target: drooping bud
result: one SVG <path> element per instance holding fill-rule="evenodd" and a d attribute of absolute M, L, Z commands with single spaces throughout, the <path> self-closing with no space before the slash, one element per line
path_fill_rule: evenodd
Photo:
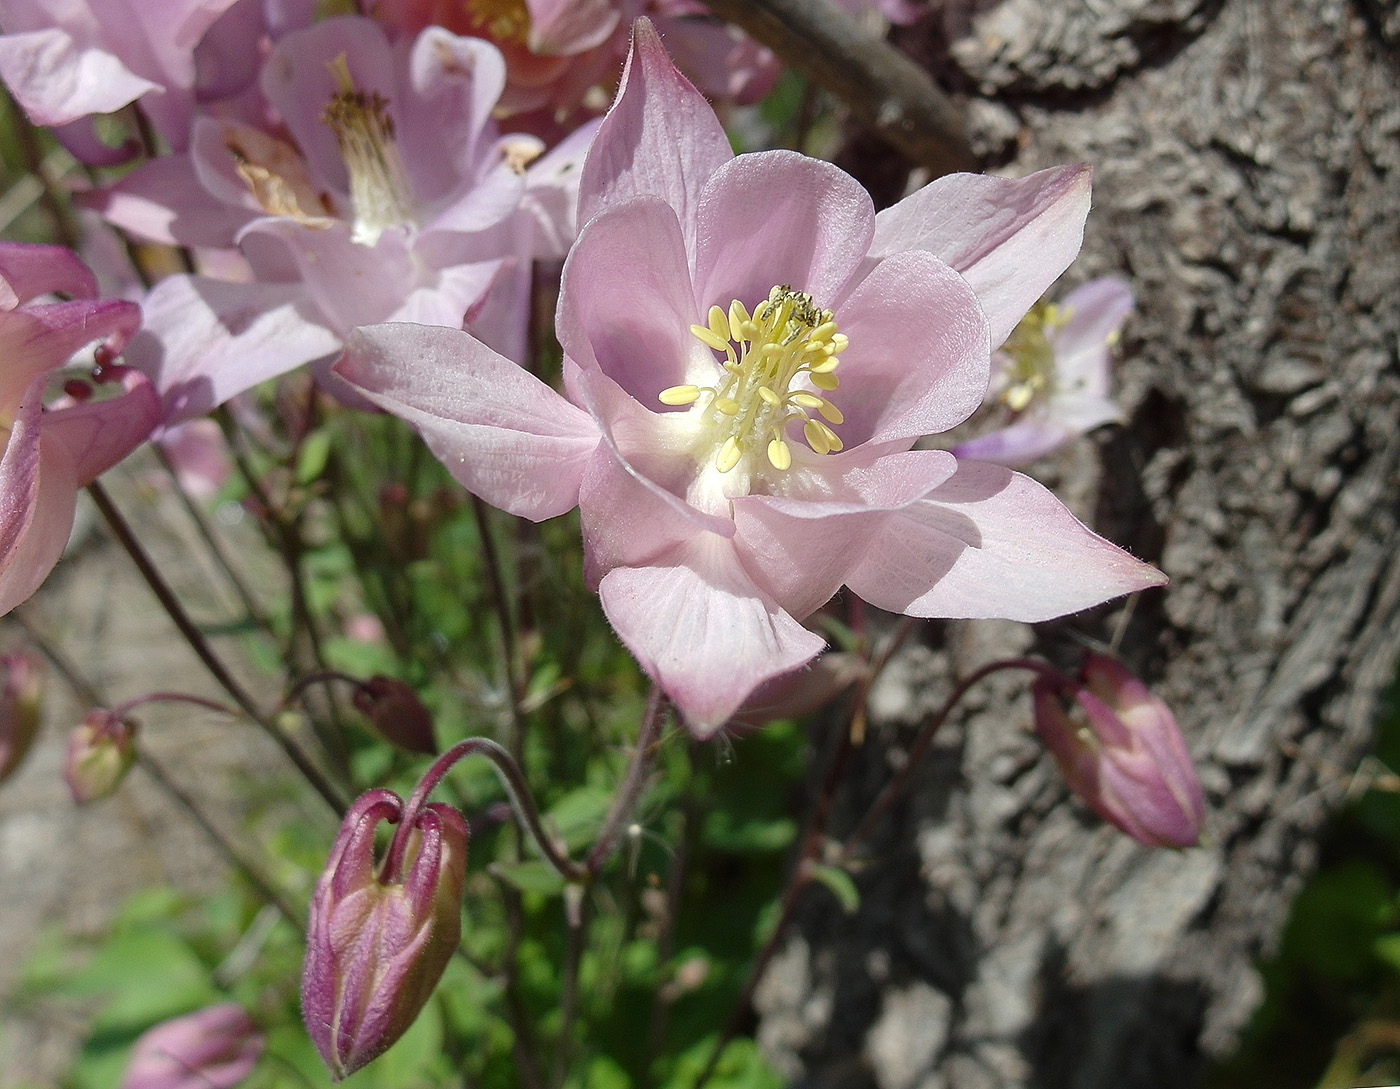
<path fill-rule="evenodd" d="M 9 777 L 26 755 L 37 733 L 40 724 L 44 683 L 44 672 L 42 660 L 27 652 L 21 651 L 0 656 L 0 782 Z"/>
<path fill-rule="evenodd" d="M 312 900 L 302 981 L 302 1009 L 307 1029 L 336 1082 L 383 1053 L 411 1026 L 433 991 L 459 941 L 468 831 L 464 817 L 452 807 L 439 803 L 427 804 L 416 815 L 404 813 L 404 802 L 393 792 L 376 788 L 357 799 L 346 816 Z M 375 873 L 374 834 L 381 821 L 409 823 L 399 826 L 380 873 Z"/>
<path fill-rule="evenodd" d="M 1190 847 L 1200 842 L 1204 818 L 1203 793 L 1175 719 L 1165 704 L 1117 660 L 1092 652 L 1086 656 L 1077 686 L 1042 676 L 1033 685 L 1036 728 L 1051 750 L 1068 784 L 1095 812 L 1130 836 L 1149 846 Z"/>
<path fill-rule="evenodd" d="M 76 803 L 84 804 L 107 797 L 114 792 L 135 760 L 135 725 L 109 710 L 99 709 L 89 713 L 69 737 L 64 776 Z"/>
<path fill-rule="evenodd" d="M 244 1080 L 254 1067 L 264 1048 L 264 1036 L 244 1009 L 232 1002 L 206 1008 L 159 1024 L 136 1039 L 120 1089 L 231 1089 Z"/>
<path fill-rule="evenodd" d="M 394 678 L 377 674 L 357 686 L 352 697 L 354 705 L 386 740 L 409 753 L 431 755 L 437 752 L 432 717 L 410 685 Z"/>

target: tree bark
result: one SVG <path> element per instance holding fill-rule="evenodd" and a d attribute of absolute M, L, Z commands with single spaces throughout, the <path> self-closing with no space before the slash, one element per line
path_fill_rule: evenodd
<path fill-rule="evenodd" d="M 968 101 L 974 145 L 1018 174 L 1065 161 L 1095 164 L 1094 201 L 1083 254 L 1066 283 L 1114 271 L 1131 279 L 1139 305 L 1126 330 L 1118 379 L 1129 424 L 1084 442 L 1036 470 L 1102 533 L 1166 570 L 1172 585 L 1136 601 L 1034 629 L 1006 622 L 941 625 L 900 656 L 872 695 L 871 736 L 859 754 L 834 831 L 848 829 L 898 762 L 920 716 L 941 702 L 954 678 L 993 658 L 1033 649 L 1072 669 L 1080 642 L 1121 636 L 1120 653 L 1175 710 L 1200 769 L 1210 808 L 1208 846 L 1181 853 L 1144 849 L 1097 822 L 1067 791 L 1032 733 L 1024 679 L 999 673 L 945 730 L 907 803 L 892 814 L 858 878 L 862 906 L 849 917 L 821 890 L 809 891 L 798 926 L 765 978 L 757 999 L 760 1041 L 782 1071 L 808 1086 L 876 1086 L 880 1089 L 1183 1089 L 1235 1046 L 1262 993 L 1255 962 L 1275 944 L 1293 896 L 1313 864 L 1318 830 L 1346 793 L 1400 658 L 1400 360 L 1400 70 L 1396 8 L 1382 0 L 1008 0 L 975 13 L 951 0 L 900 40 Z"/>

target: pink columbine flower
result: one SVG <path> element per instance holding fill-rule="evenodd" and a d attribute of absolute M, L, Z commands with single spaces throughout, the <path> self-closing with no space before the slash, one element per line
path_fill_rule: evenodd
<path fill-rule="evenodd" d="M 954 455 L 1018 467 L 1056 450 L 1073 439 L 1101 425 L 1123 420 L 1122 411 L 1109 394 L 1111 351 L 1133 306 L 1133 295 L 1126 282 L 1106 276 L 1082 285 L 1057 304 L 1037 304 L 1022 320 L 993 358 L 994 372 L 987 403 L 1005 406 L 1015 417 L 1008 425 L 953 447 Z"/>
<path fill-rule="evenodd" d="M 533 257 L 562 257 L 574 234 L 572 210 L 580 160 L 593 131 L 581 130 L 545 155 L 539 139 L 500 136 L 491 117 L 504 83 L 504 61 L 491 44 L 430 26 L 410 42 L 391 45 L 382 26 L 367 18 L 343 16 L 280 37 L 262 68 L 260 116 L 199 115 L 188 152 L 149 160 L 95 200 L 108 220 L 145 239 L 197 248 L 239 247 L 247 263 L 241 280 L 179 275 L 160 282 L 145 300 L 146 328 L 129 348 L 129 360 L 154 376 L 165 399 L 167 423 L 196 416 L 261 380 L 337 352 L 352 326 L 393 319 L 469 327 L 508 355 L 522 353 L 527 315 L 524 298 Z"/>
<path fill-rule="evenodd" d="M 101 366 L 96 384 L 70 383 L 71 394 L 43 403 L 50 378 L 80 350 L 105 337 L 100 355 L 105 359 L 120 349 L 140 321 L 139 307 L 126 301 L 96 299 L 96 285 L 90 271 L 68 250 L 54 246 L 0 243 L 0 494 L 0 616 L 32 595 L 60 557 L 72 528 L 77 492 L 146 439 L 158 419 L 159 402 L 147 379 L 122 367 Z M 69 295 L 70 301 L 42 302 L 40 298 L 51 291 Z"/>
<path fill-rule="evenodd" d="M 244 1009 L 235 1003 L 223 1003 L 166 1021 L 145 1032 L 134 1045 L 119 1089 L 232 1089 L 252 1072 L 265 1046 L 265 1037 Z"/>
<path fill-rule="evenodd" d="M 1182 848 L 1199 843 L 1205 818 L 1203 793 L 1176 721 L 1167 706 L 1121 663 L 1105 655 L 1089 653 L 1082 664 L 1079 685 L 1062 684 L 1042 675 L 1033 685 L 1036 729 L 1053 754 L 1070 788 L 1104 819 L 1145 845 Z"/>
<path fill-rule="evenodd" d="M 716 18 L 699 0 L 507 0 L 490 3 L 462 3 L 458 0 L 361 0 L 363 10 L 388 24 L 414 31 L 435 23 L 459 33 L 484 37 L 499 47 L 507 60 L 507 86 L 500 105 L 508 113 L 546 110 L 567 117 L 601 84 L 610 84 L 627 50 L 628 29 L 633 19 L 644 14 L 655 20 L 681 67 L 708 96 L 742 104 L 755 102 L 771 89 L 781 68 L 777 57 L 736 28 Z"/>
<path fill-rule="evenodd" d="M 556 326 L 565 354 L 566 398 L 468 338 L 446 330 L 398 324 L 357 331 L 336 369 L 369 398 L 414 423 L 461 483 L 495 505 L 536 520 L 581 507 L 588 579 L 622 640 L 703 737 L 719 728 L 759 684 L 811 660 L 825 644 L 800 623 L 844 586 L 877 607 L 921 617 L 999 617 L 1043 621 L 1164 580 L 1162 574 L 1090 532 L 1039 484 L 1003 468 L 912 447 L 918 438 L 956 425 L 983 401 L 992 351 L 1077 252 L 1089 199 L 1089 169 L 1071 166 L 1012 180 L 956 174 L 933 183 L 878 216 L 860 184 L 832 165 L 782 150 L 735 157 L 706 100 L 673 68 L 651 24 L 641 20 L 619 94 L 586 161 L 580 190 L 581 235 L 565 266 Z"/>
<path fill-rule="evenodd" d="M 162 136 L 173 146 L 182 149 L 187 138 L 196 81 L 195 44 L 235 0 L 0 0 L 0 76 L 34 123 L 58 127 L 59 138 L 82 160 L 99 166 L 131 157 L 137 145 L 112 148 L 105 145 L 92 131 L 91 116 L 115 111 L 138 99 Z"/>
<path fill-rule="evenodd" d="M 459 943 L 468 831 L 463 815 L 448 805 L 433 802 L 408 815 L 398 794 L 378 788 L 361 796 L 351 805 L 312 897 L 301 992 L 305 1027 L 337 1082 L 387 1050 L 411 1026 L 434 989 Z M 382 820 L 400 825 L 378 873 L 374 855 L 375 830 Z"/>

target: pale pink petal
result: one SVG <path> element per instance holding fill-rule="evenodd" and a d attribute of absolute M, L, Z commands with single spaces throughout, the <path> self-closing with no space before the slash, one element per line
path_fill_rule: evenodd
<path fill-rule="evenodd" d="M 987 461 L 1011 467 L 1025 464 L 1056 450 L 1081 432 L 1070 428 L 1064 423 L 1040 413 L 1028 413 L 1007 426 L 959 444 L 951 451 L 957 458 Z"/>
<path fill-rule="evenodd" d="M 93 298 L 97 292 L 95 277 L 85 264 L 69 249 L 59 246 L 28 243 L 0 242 L 0 310 L 10 310 L 42 294 L 56 292 L 79 298 Z"/>
<path fill-rule="evenodd" d="M 148 438 L 161 418 L 161 401 L 151 382 L 144 374 L 131 370 L 122 381 L 126 392 L 115 398 L 78 403 L 45 413 L 41 427 L 46 453 L 50 445 L 62 447 L 66 461 L 71 466 L 77 486 L 85 486 L 123 458 Z"/>
<path fill-rule="evenodd" d="M 493 505 L 536 521 L 562 514 L 576 505 L 583 473 L 600 440 L 598 429 L 590 418 L 522 368 L 490 350 L 464 332 L 435 326 L 385 325 L 355 330 L 347 339 L 345 355 L 333 368 L 365 397 L 417 427 L 430 448 L 464 486 Z"/>
<path fill-rule="evenodd" d="M 839 455 L 795 457 L 790 493 L 783 496 L 753 495 L 734 499 L 735 545 L 747 571 L 764 592 L 795 618 L 803 619 L 830 599 L 846 581 L 890 514 L 926 496 L 955 472 L 956 460 L 943 451 L 908 451 L 876 457 L 862 450 Z"/>
<path fill-rule="evenodd" d="M 531 256 L 542 259 L 563 259 L 578 236 L 578 194 L 583 161 L 596 135 L 599 121 L 589 121 L 575 130 L 529 167 L 526 176 L 526 190 L 521 205 L 522 212 L 532 217 L 535 226 L 530 247 Z"/>
<path fill-rule="evenodd" d="M 151 377 L 164 399 L 166 424 L 199 416 L 253 385 L 338 350 L 341 339 L 325 326 L 300 285 L 284 283 L 242 284 L 181 275 L 169 277 L 156 285 L 144 301 L 145 327 L 127 346 L 125 359 Z"/>
<path fill-rule="evenodd" d="M 1068 614 L 1115 597 L 1166 582 L 1165 575 L 1086 529 L 1047 489 L 1026 477 L 990 463 L 961 461 L 954 476 L 924 499 L 892 515 L 848 582 L 853 592 L 877 607 L 922 617 L 1000 618 L 1034 622 Z"/>
<path fill-rule="evenodd" d="M 253 221 L 240 236 L 240 243 L 256 235 L 280 240 L 295 263 L 299 279 L 327 325 L 343 337 L 353 327 L 387 320 L 418 283 L 419 268 L 411 249 L 407 230 L 396 227 L 386 229 L 372 246 L 354 242 L 349 224 L 336 220 L 320 226 L 307 225 L 287 217 L 268 217 Z"/>
<path fill-rule="evenodd" d="M 674 68 L 652 24 L 643 18 L 634 24 L 633 43 L 615 102 L 603 122 L 584 165 L 579 194 L 579 221 L 584 224 L 601 209 L 633 197 L 652 196 L 672 204 L 687 241 L 687 252 L 693 252 L 695 222 L 700 193 L 713 172 L 734 157 L 727 136 L 706 99 Z"/>
<path fill-rule="evenodd" d="M 690 325 L 704 320 L 694 300 L 686 252 L 674 210 L 658 199 L 642 198 L 611 208 L 586 224 L 564 267 L 557 327 L 565 354 L 583 366 L 594 363 L 645 407 L 661 409 L 657 396 L 663 389 L 704 376 L 699 384 L 710 384 L 720 372 L 713 353 L 689 332 Z"/>
<path fill-rule="evenodd" d="M 575 54 L 597 46 L 606 40 L 617 26 L 619 14 L 615 0 L 526 0 L 530 18 L 529 49 L 536 54 Z"/>
<path fill-rule="evenodd" d="M 1088 282 L 1067 295 L 1058 305 L 1066 318 L 1065 323 L 1047 333 L 1054 352 L 1058 388 L 1085 396 L 1104 398 L 1109 393 L 1110 349 L 1134 304 L 1133 294 L 1126 282 L 1112 277 L 1105 277 Z"/>
<path fill-rule="evenodd" d="M 477 183 L 481 160 L 489 150 L 487 140 L 495 136 L 489 120 L 506 82 L 506 65 L 498 49 L 484 40 L 453 35 L 439 26 L 426 28 L 412 45 L 405 94 L 411 93 L 413 101 L 399 103 L 395 131 L 418 198 L 426 202 L 441 200 L 455 189 L 465 190 Z"/>
<path fill-rule="evenodd" d="M 66 546 L 73 522 L 77 484 L 61 450 L 49 451 L 40 436 L 39 382 L 34 395 L 14 423 L 0 461 L 0 616 L 30 597 L 52 569 Z"/>
<path fill-rule="evenodd" d="M 53 28 L 26 32 L 0 35 L 0 77 L 35 124 L 61 125 L 92 114 L 113 112 L 153 90 L 159 90 L 161 85 L 134 73 L 107 49 L 78 43 L 65 29 Z"/>
<path fill-rule="evenodd" d="M 826 644 L 767 599 L 748 578 L 728 542 L 703 534 L 655 565 L 643 568 L 620 567 L 608 572 L 598 587 L 603 608 L 619 637 L 680 710 L 691 730 L 702 739 L 715 733 L 761 682 L 810 661 Z"/>
<path fill-rule="evenodd" d="M 238 231 L 255 216 L 253 210 L 217 200 L 202 185 L 188 154 L 172 154 L 148 160 L 127 174 L 115 185 L 85 196 L 83 204 L 101 213 L 108 222 L 143 239 L 173 245 L 230 247 Z"/>
<path fill-rule="evenodd" d="M 1086 164 L 1044 170 L 1019 180 L 968 174 L 951 174 L 933 181 L 877 216 L 872 257 L 913 249 L 924 249 L 934 253 L 968 279 L 987 313 L 993 348 L 1000 345 L 1027 311 L 1078 254 L 1089 206 L 1091 170 Z"/>
<path fill-rule="evenodd" d="M 845 414 L 845 422 L 834 429 L 847 445 L 903 439 L 944 431 L 961 422 L 982 403 L 989 381 L 990 357 L 988 331 L 981 309 L 965 280 L 935 256 L 920 250 L 894 254 L 877 263 L 836 312 L 836 319 L 851 341 L 835 373 L 841 385 L 827 396 Z"/>
<path fill-rule="evenodd" d="M 715 171 L 703 191 L 698 213 L 695 259 L 696 300 L 703 312 L 714 303 L 726 309 L 735 298 L 751 309 L 768 296 L 772 287 L 785 284 L 812 295 L 819 306 L 830 307 L 866 253 L 874 230 L 874 209 L 869 195 L 861 185 L 836 166 L 789 151 L 776 150 L 737 157 Z"/>

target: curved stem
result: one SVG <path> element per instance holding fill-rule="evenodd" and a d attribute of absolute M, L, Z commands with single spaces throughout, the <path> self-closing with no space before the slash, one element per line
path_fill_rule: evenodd
<path fill-rule="evenodd" d="M 603 823 L 603 828 L 588 855 L 584 865 L 590 877 L 595 876 L 613 852 L 645 784 L 654 748 L 661 734 L 665 718 L 666 699 L 659 686 L 653 684 L 635 747 L 622 784 Z"/>
<path fill-rule="evenodd" d="M 506 594 L 499 554 L 492 536 L 485 503 L 473 493 L 471 497 L 472 509 L 483 557 L 493 605 L 500 625 L 504 677 L 510 701 L 511 725 L 510 750 L 517 764 L 523 767 L 525 720 L 521 705 L 524 694 L 524 686 L 517 674 L 519 660 L 514 621 Z"/>
<path fill-rule="evenodd" d="M 95 480 L 87 490 L 117 539 L 128 554 L 172 621 L 203 664 L 239 707 L 275 741 L 316 791 L 337 814 L 343 814 L 347 807 L 347 802 L 294 741 L 265 716 L 250 695 L 232 675 L 216 654 L 143 548 L 105 490 Z"/>
<path fill-rule="evenodd" d="M 428 797 L 451 767 L 466 756 L 481 755 L 492 761 L 503 782 L 510 803 L 521 826 L 530 833 L 551 865 L 570 883 L 587 882 L 592 874 L 562 853 L 543 828 L 533 797 L 519 767 L 509 752 L 496 742 L 486 738 L 476 737 L 466 739 L 444 752 L 421 778 L 407 802 L 384 862 L 384 872 L 393 873 L 400 866 L 409 835 Z"/>
<path fill-rule="evenodd" d="M 1059 683 L 1073 684 L 1057 670 L 1042 661 L 1026 658 L 996 660 L 981 667 L 957 684 L 940 710 L 927 718 L 909 750 L 904 764 L 877 797 L 864 817 L 846 839 L 839 853 L 836 865 L 849 860 L 856 845 L 869 836 L 897 799 L 931 746 L 936 734 L 956 705 L 975 684 L 995 672 L 1005 669 L 1025 669 L 1048 677 Z"/>

